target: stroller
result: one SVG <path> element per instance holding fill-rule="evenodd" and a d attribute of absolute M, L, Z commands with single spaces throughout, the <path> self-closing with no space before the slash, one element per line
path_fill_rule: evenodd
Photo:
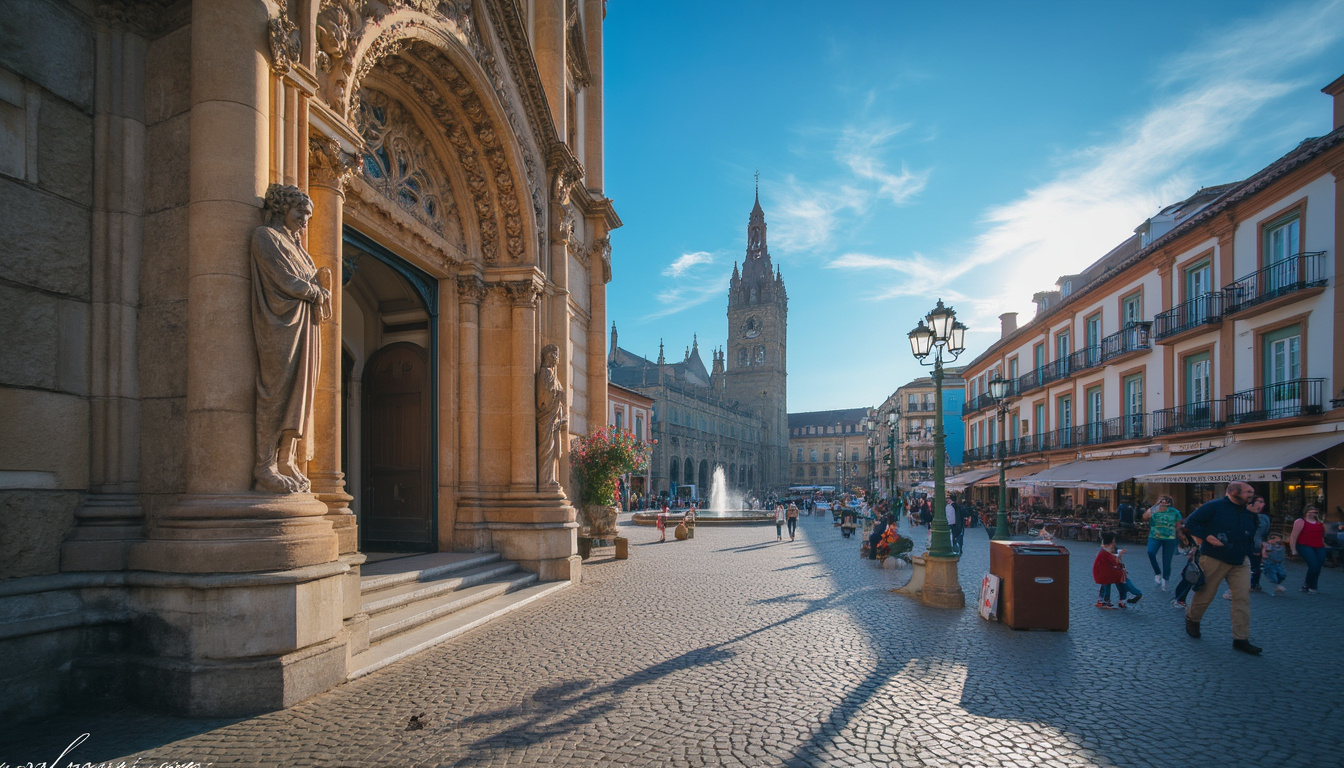
<path fill-rule="evenodd" d="M 845 510 L 842 516 L 840 526 L 843 538 L 849 538 L 855 532 L 856 528 L 855 516 L 852 510 Z"/>

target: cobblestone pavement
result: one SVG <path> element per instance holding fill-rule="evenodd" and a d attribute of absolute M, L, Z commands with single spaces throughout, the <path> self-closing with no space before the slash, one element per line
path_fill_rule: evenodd
<path fill-rule="evenodd" d="M 1290 565 L 1287 597 L 1253 594 L 1252 637 L 1267 650 L 1256 659 L 1232 651 L 1228 603 L 1218 598 L 1205 618 L 1203 640 L 1186 638 L 1181 614 L 1155 586 L 1139 545 L 1126 558 L 1147 599 L 1130 611 L 1098 611 L 1090 575 L 1096 544 L 1071 542 L 1071 629 L 1068 633 L 1018 632 L 980 620 L 973 609 L 980 576 L 987 570 L 988 546 L 984 529 L 969 529 L 960 570 L 969 605 L 964 611 L 930 609 L 888 591 L 908 578 L 908 571 L 875 570 L 827 519 L 804 517 L 797 542 L 775 542 L 773 527 L 700 528 L 695 540 L 657 544 L 653 529 L 629 527 L 631 560 L 605 563 L 600 550 L 585 568 L 585 582 L 436 648 L 282 712 L 229 721 L 187 720 L 140 712 L 66 714 L 22 729 L 0 724 L 0 764 L 50 760 L 82 732 L 91 736 L 65 758 L 81 763 L 121 758 L 145 766 L 170 761 L 252 766 L 821 766 L 1339 766 L 1337 727 L 1342 713 L 1334 677 L 1344 621 L 1344 573 L 1328 568 L 1319 595 L 1300 594 L 1303 567 Z M 424 727 L 407 729 L 413 715 Z"/>

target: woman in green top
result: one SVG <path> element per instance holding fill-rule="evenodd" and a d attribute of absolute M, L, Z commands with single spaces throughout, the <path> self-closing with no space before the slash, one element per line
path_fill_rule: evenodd
<path fill-rule="evenodd" d="M 1149 538 L 1147 544 L 1147 553 L 1155 575 L 1153 580 L 1165 591 L 1170 577 L 1172 560 L 1177 547 L 1176 527 L 1183 516 L 1171 506 L 1172 502 L 1171 497 L 1164 495 L 1159 497 L 1156 503 L 1143 514 L 1143 519 L 1149 523 Z M 1164 555 L 1160 569 L 1157 557 L 1159 549 Z"/>

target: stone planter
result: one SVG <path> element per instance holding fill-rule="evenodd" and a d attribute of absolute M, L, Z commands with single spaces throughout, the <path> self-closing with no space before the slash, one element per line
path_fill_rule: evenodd
<path fill-rule="evenodd" d="M 590 504 L 583 504 L 579 511 L 579 536 L 597 539 L 613 539 L 617 534 L 616 521 L 618 509 L 613 506 Z"/>

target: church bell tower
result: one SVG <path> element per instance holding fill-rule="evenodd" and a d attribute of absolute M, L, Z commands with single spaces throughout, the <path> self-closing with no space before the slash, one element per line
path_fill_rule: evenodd
<path fill-rule="evenodd" d="M 787 456 L 788 442 L 786 389 L 787 367 L 787 296 L 781 273 L 772 264 L 767 244 L 767 226 L 757 190 L 755 203 L 749 217 L 745 258 L 740 273 L 736 264 L 730 281 L 728 308 L 728 344 L 725 356 L 725 399 L 759 415 L 762 428 L 754 489 L 764 491 L 783 491 L 787 486 Z"/>

